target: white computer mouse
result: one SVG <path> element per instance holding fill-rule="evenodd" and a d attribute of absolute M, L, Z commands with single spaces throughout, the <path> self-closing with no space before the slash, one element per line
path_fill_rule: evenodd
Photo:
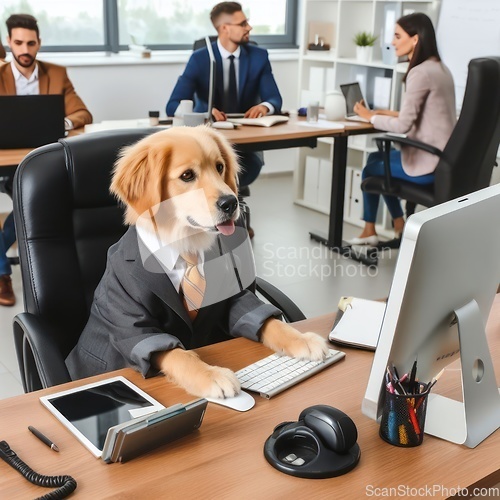
<path fill-rule="evenodd" d="M 204 398 L 210 402 L 231 408 L 238 411 L 247 411 L 251 409 L 255 404 L 255 399 L 249 394 L 243 391 L 241 391 L 237 396 L 229 398 L 212 398 L 208 397 Z"/>
<path fill-rule="evenodd" d="M 226 121 L 216 121 L 218 122 L 214 122 L 210 125 L 214 128 L 219 129 L 233 129 L 236 127 L 235 126 L 232 122 Z"/>

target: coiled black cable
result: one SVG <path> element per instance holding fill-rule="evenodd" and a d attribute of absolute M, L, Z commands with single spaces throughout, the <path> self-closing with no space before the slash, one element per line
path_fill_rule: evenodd
<path fill-rule="evenodd" d="M 53 491 L 41 497 L 39 497 L 35 500 L 55 500 L 64 499 L 76 489 L 77 483 L 75 479 L 68 475 L 58 476 L 46 476 L 39 474 L 34 471 L 18 457 L 16 453 L 11 449 L 6 441 L 0 441 L 0 457 L 8 464 L 20 473 L 29 481 L 33 484 L 44 487 L 53 488 L 58 488 Z"/>

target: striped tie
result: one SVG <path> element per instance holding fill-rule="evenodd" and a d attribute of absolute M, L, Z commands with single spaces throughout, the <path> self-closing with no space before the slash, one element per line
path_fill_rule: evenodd
<path fill-rule="evenodd" d="M 180 286 L 181 290 L 182 299 L 185 307 L 191 320 L 194 321 L 202 304 L 203 298 L 205 292 L 206 284 L 204 276 L 199 271 L 197 265 L 197 255 L 190 254 L 180 255 L 186 263 L 186 270 Z"/>

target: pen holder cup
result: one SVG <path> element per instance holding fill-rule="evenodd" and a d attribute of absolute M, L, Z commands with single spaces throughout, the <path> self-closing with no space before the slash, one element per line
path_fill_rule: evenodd
<path fill-rule="evenodd" d="M 398 394 L 392 393 L 386 390 L 379 433 L 381 438 L 385 441 L 393 445 L 403 447 L 413 447 L 422 444 L 424 433 L 424 428 L 428 396 L 428 392 L 416 394 Z M 421 384 L 421 391 L 426 388 Z"/>

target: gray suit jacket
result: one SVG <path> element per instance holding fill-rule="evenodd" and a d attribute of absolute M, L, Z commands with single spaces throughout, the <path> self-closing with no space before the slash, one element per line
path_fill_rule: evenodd
<path fill-rule="evenodd" d="M 281 311 L 259 300 L 252 291 L 245 289 L 223 301 L 201 308 L 195 320 L 191 321 L 174 286 L 153 257 L 147 262 L 146 269 L 142 262 L 136 229 L 132 226 L 118 243 L 109 248 L 106 270 L 96 290 L 89 319 L 77 345 L 65 360 L 72 379 L 81 378 L 126 367 L 133 367 L 147 377 L 158 373 L 150 363 L 152 353 L 180 347 L 190 349 L 240 336 L 259 341 L 259 332 L 264 322 L 271 317 L 280 317 Z M 228 279 L 234 273 L 234 269 L 229 269 L 224 274 L 213 277 L 207 276 L 207 287 L 213 286 L 220 287 L 230 286 Z"/>

